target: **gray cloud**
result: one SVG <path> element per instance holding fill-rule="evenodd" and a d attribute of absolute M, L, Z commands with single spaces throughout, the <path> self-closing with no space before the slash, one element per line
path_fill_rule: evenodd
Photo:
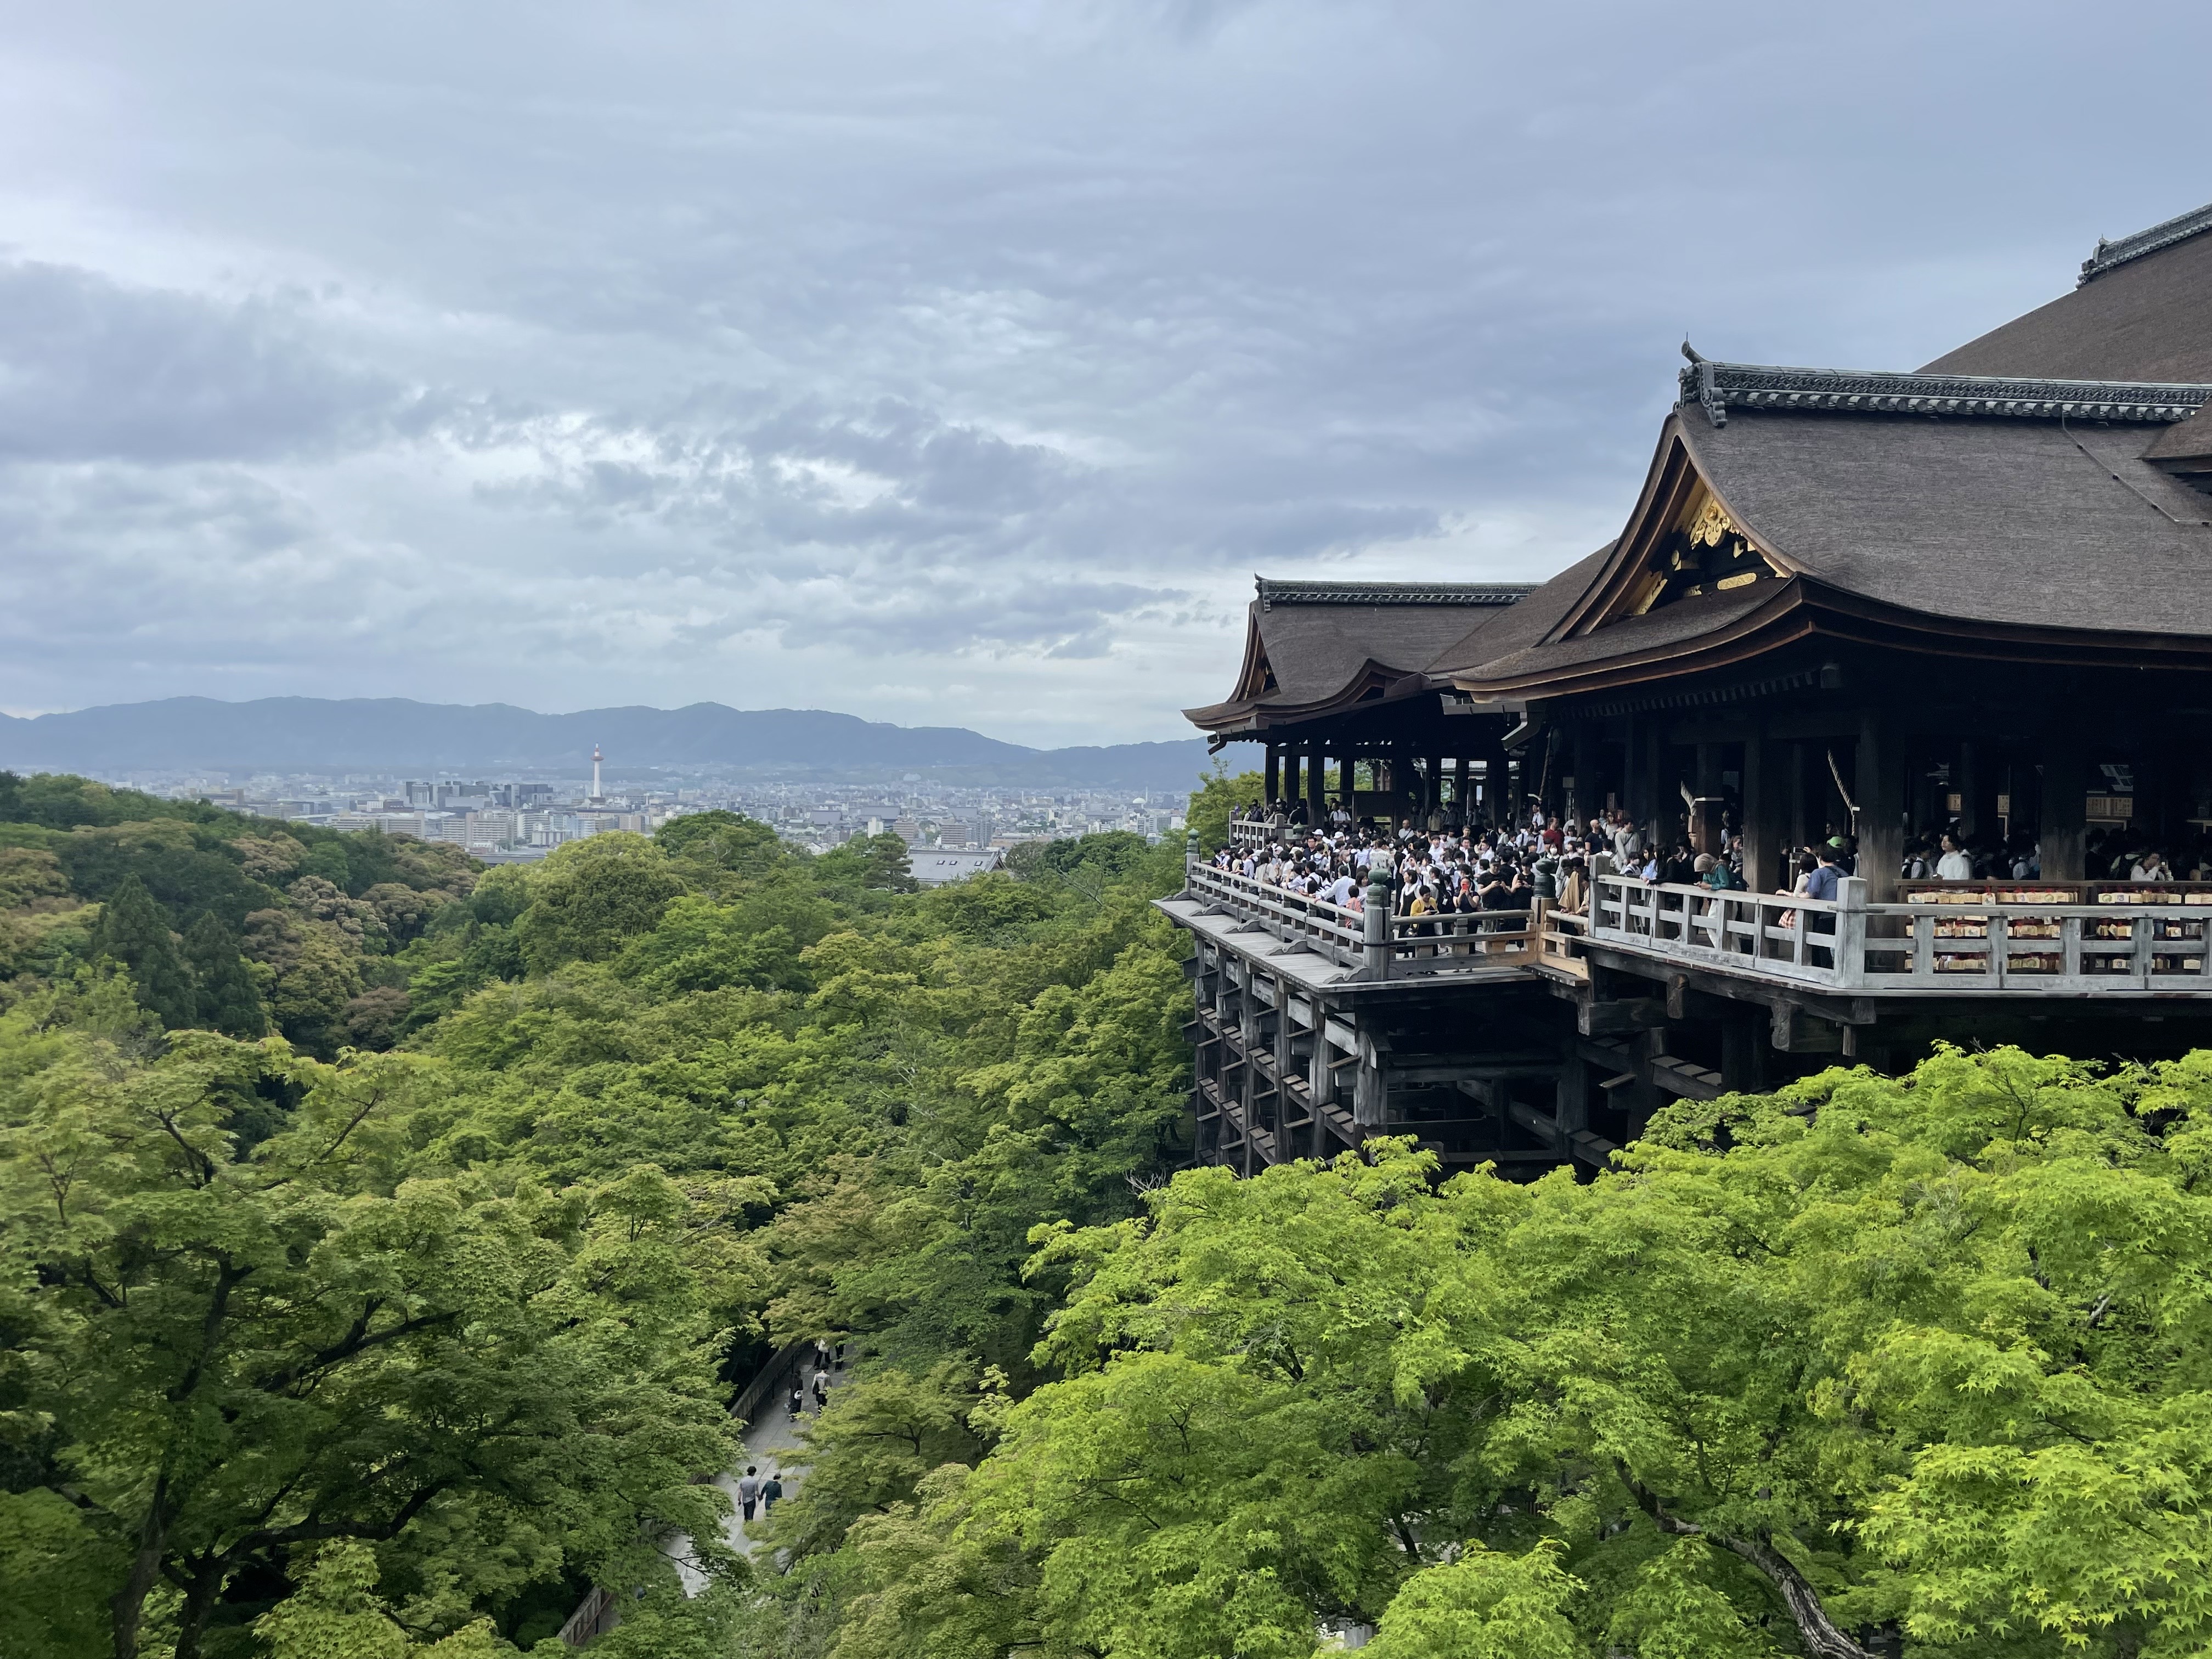
<path fill-rule="evenodd" d="M 2134 125 L 2035 118 L 2033 111 L 2189 106 L 2212 18 L 2169 2 L 2100 33 L 2055 4 L 1863 8 L 1342 6 L 1328 0 L 950 0 L 811 9 L 676 0 L 617 12 L 568 1 L 322 10 L 227 0 L 185 10 L 126 0 L 118 8 L 25 9 L 13 19 L 0 128 L 11 157 L 0 313 L 0 704 L 46 708 L 157 694 L 392 693 L 572 707 L 619 701 L 811 704 L 1054 743 L 1175 735 L 1174 708 L 1221 694 L 1253 570 L 1482 578 L 1546 575 L 1614 532 L 1641 478 L 1682 333 L 1729 356 L 1908 367 L 2063 289 L 2087 245 L 2212 198 L 2185 147 L 2146 146 Z"/>
<path fill-rule="evenodd" d="M 407 411 L 403 389 L 387 376 L 337 361 L 280 297 L 223 301 L 181 292 L 127 287 L 82 269 L 27 261 L 0 265 L 0 458 L 67 462 L 124 459 L 158 463 L 290 456 L 372 441 Z"/>

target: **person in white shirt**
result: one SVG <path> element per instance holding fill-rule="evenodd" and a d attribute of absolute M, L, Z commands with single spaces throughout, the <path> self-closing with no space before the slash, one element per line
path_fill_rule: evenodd
<path fill-rule="evenodd" d="M 1936 878 L 1943 880 L 1970 880 L 1974 877 L 1972 860 L 1960 848 L 1954 837 L 1948 834 L 1942 837 L 1942 844 L 1943 851 L 1936 864 Z"/>
<path fill-rule="evenodd" d="M 2135 882 L 2165 882 L 2173 879 L 2170 868 L 2156 849 L 2149 849 L 2140 855 L 2131 870 L 2130 879 Z"/>

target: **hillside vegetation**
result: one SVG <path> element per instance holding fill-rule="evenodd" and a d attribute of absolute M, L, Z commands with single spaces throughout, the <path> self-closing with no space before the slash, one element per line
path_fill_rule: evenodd
<path fill-rule="evenodd" d="M 1306 1659 L 1340 1629 L 1374 1625 L 1382 1659 L 2200 1654 L 2212 1640 L 2212 1056 L 2148 1067 L 1942 1051 L 1901 1079 L 1840 1069 L 1769 1097 L 1677 1106 L 1601 1177 L 1455 1176 L 1402 1141 L 1243 1181 L 1185 1159 L 1188 994 L 1177 939 L 1148 903 L 1179 880 L 1178 853 L 1113 835 L 1036 849 L 1011 873 L 916 893 L 894 837 L 809 859 L 732 814 L 705 814 L 490 872 L 410 842 L 305 834 L 42 778 L 7 786 L 8 994 L 0 1018 L 0 1650 L 10 1656 L 483 1659 L 546 1643 L 592 1584 L 621 1591 L 625 1620 L 594 1652 L 702 1659 Z M 809 1431 L 811 1473 L 751 1566 L 719 1549 L 717 1471 L 736 1451 L 725 1404 L 775 1345 L 846 1334 L 863 1358 Z M 1217 779 L 1193 803 L 1201 836 L 1220 835 L 1231 784 Z M 690 1537 L 706 1587 L 687 1599 L 671 1558 Z M 375 1025 L 348 1011 L 389 991 Z"/>

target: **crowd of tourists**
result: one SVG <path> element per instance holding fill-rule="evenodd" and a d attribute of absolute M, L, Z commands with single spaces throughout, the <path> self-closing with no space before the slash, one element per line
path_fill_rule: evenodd
<path fill-rule="evenodd" d="M 1456 825 L 1432 817 L 1428 826 L 1381 829 L 1337 807 L 1322 823 L 1308 823 L 1303 803 L 1294 808 L 1253 806 L 1237 814 L 1262 833 L 1237 840 L 1214 854 L 1215 866 L 1356 916 L 1364 914 L 1370 885 L 1380 878 L 1397 915 L 1415 917 L 1529 910 L 1537 899 L 1569 912 L 1583 912 L 1594 878 L 1617 874 L 1650 883 L 1747 890 L 1742 835 L 1724 820 L 1715 852 L 1698 853 L 1686 836 L 1662 848 L 1620 811 L 1607 811 L 1578 826 L 1533 810 L 1525 822 L 1510 825 Z M 1954 826 L 1908 839 L 1899 874 L 1905 879 L 1958 881 L 2033 879 L 2041 876 L 2039 849 L 2032 836 L 1980 838 Z M 2212 841 L 2201 841 L 2176 863 L 2141 836 L 2102 827 L 2089 833 L 2085 865 L 2089 879 L 2136 882 L 2212 879 Z M 1860 849 L 1853 836 L 1833 832 L 1794 851 L 1778 892 L 1823 901 L 1836 898 L 1838 881 L 1856 872 Z"/>

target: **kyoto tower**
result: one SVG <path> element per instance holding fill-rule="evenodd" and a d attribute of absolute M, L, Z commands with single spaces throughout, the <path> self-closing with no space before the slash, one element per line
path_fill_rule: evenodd
<path fill-rule="evenodd" d="M 601 777 L 601 768 L 602 756 L 599 746 L 595 744 L 592 757 L 592 773 L 591 799 L 595 801 L 603 799 L 603 793 Z"/>

